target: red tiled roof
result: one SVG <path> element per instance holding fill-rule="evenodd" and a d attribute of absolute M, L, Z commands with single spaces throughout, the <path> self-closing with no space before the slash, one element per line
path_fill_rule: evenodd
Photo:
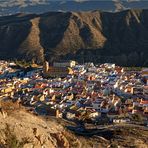
<path fill-rule="evenodd" d="M 141 101 L 140 104 L 148 104 L 148 100 L 143 100 L 145 101 Z"/>

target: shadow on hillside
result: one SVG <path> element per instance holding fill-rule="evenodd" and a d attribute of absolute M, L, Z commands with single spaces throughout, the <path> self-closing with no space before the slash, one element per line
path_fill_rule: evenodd
<path fill-rule="evenodd" d="M 31 31 L 32 24 L 29 19 L 31 18 L 25 18 L 25 21 L 24 19 L 20 17 L 21 18 L 16 18 L 11 20 L 10 19 L 8 23 L 6 20 L 2 20 L 7 24 L 0 28 L 1 35 L 0 38 L 0 46 L 1 56 L 0 54 L 0 59 L 4 60 L 8 59 L 8 60 L 12 59 L 14 60 L 16 58 L 21 59 L 26 58 L 25 54 L 27 46 L 26 47 L 22 47 L 23 42 L 26 40 L 29 35 Z M 1 24 L 2 22 L 2 21 L 0 22 Z M 7 17 L 6 18 L 7 20 Z"/>
<path fill-rule="evenodd" d="M 101 17 L 104 37 L 105 36 L 107 38 L 107 42 L 104 46 L 104 51 L 102 55 L 104 56 L 105 61 L 110 62 L 112 62 L 122 66 L 144 66 L 148 65 L 147 56 L 148 56 L 148 52 L 147 47 L 148 49 L 148 43 L 147 45 L 148 38 L 147 33 L 148 35 L 148 31 L 147 29 L 148 25 L 145 20 L 146 20 L 147 11 L 143 10 L 142 14 L 140 11 L 136 10 L 126 10 L 128 11 L 123 11 L 119 13 L 111 13 L 105 12 L 101 13 Z M 110 58 L 112 59 L 108 61 L 109 57 Z"/>
<path fill-rule="evenodd" d="M 71 13 L 53 12 L 48 12 L 50 13 L 46 13 L 42 15 L 41 15 L 39 23 L 40 35 L 40 43 L 44 49 L 44 53 L 45 59 L 52 62 L 53 60 L 57 59 L 57 56 L 55 56 L 59 54 L 60 51 L 56 51 L 54 50 L 62 40 L 65 32 L 68 27 L 69 23 L 69 19 L 71 15 Z"/>
<path fill-rule="evenodd" d="M 81 127 L 66 126 L 67 129 L 73 132 L 78 135 L 86 137 L 92 137 L 96 135 L 96 136 L 100 136 L 108 140 L 109 140 L 113 137 L 114 131 L 106 129 L 99 129 L 101 130 L 95 129 L 85 129 Z"/>

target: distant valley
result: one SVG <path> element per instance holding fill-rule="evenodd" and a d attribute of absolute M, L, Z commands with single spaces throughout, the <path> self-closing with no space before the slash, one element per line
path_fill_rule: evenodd
<path fill-rule="evenodd" d="M 19 13 L 38 13 L 38 14 L 50 11 L 84 11 L 101 10 L 105 11 L 114 12 L 121 11 L 129 9 L 148 9 L 148 1 L 146 0 L 20 0 L 1 0 L 0 3 L 0 15 L 9 15 Z"/>

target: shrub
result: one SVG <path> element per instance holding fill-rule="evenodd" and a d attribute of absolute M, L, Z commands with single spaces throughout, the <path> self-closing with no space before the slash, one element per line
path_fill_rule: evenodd
<path fill-rule="evenodd" d="M 143 118 L 141 114 L 133 114 L 132 116 L 132 120 L 139 122 L 140 122 L 144 119 Z"/>

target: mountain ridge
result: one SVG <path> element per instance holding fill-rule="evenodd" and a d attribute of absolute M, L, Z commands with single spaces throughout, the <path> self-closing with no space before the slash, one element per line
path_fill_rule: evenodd
<path fill-rule="evenodd" d="M 3 57 L 7 59 L 14 58 L 25 59 L 30 60 L 34 58 L 37 61 L 41 61 L 48 60 L 51 62 L 58 59 L 75 59 L 81 62 L 83 60 L 87 62 L 90 61 L 98 63 L 105 62 L 114 62 L 120 65 L 141 66 L 147 66 L 148 62 L 147 60 L 148 50 L 148 39 L 147 35 L 148 31 L 148 10 L 136 9 L 113 13 L 100 11 L 78 12 L 50 12 L 42 14 L 30 14 L 32 15 L 19 14 L 7 17 L 0 17 L 0 34 L 1 38 L 0 43 L 0 48 L 1 58 Z"/>

